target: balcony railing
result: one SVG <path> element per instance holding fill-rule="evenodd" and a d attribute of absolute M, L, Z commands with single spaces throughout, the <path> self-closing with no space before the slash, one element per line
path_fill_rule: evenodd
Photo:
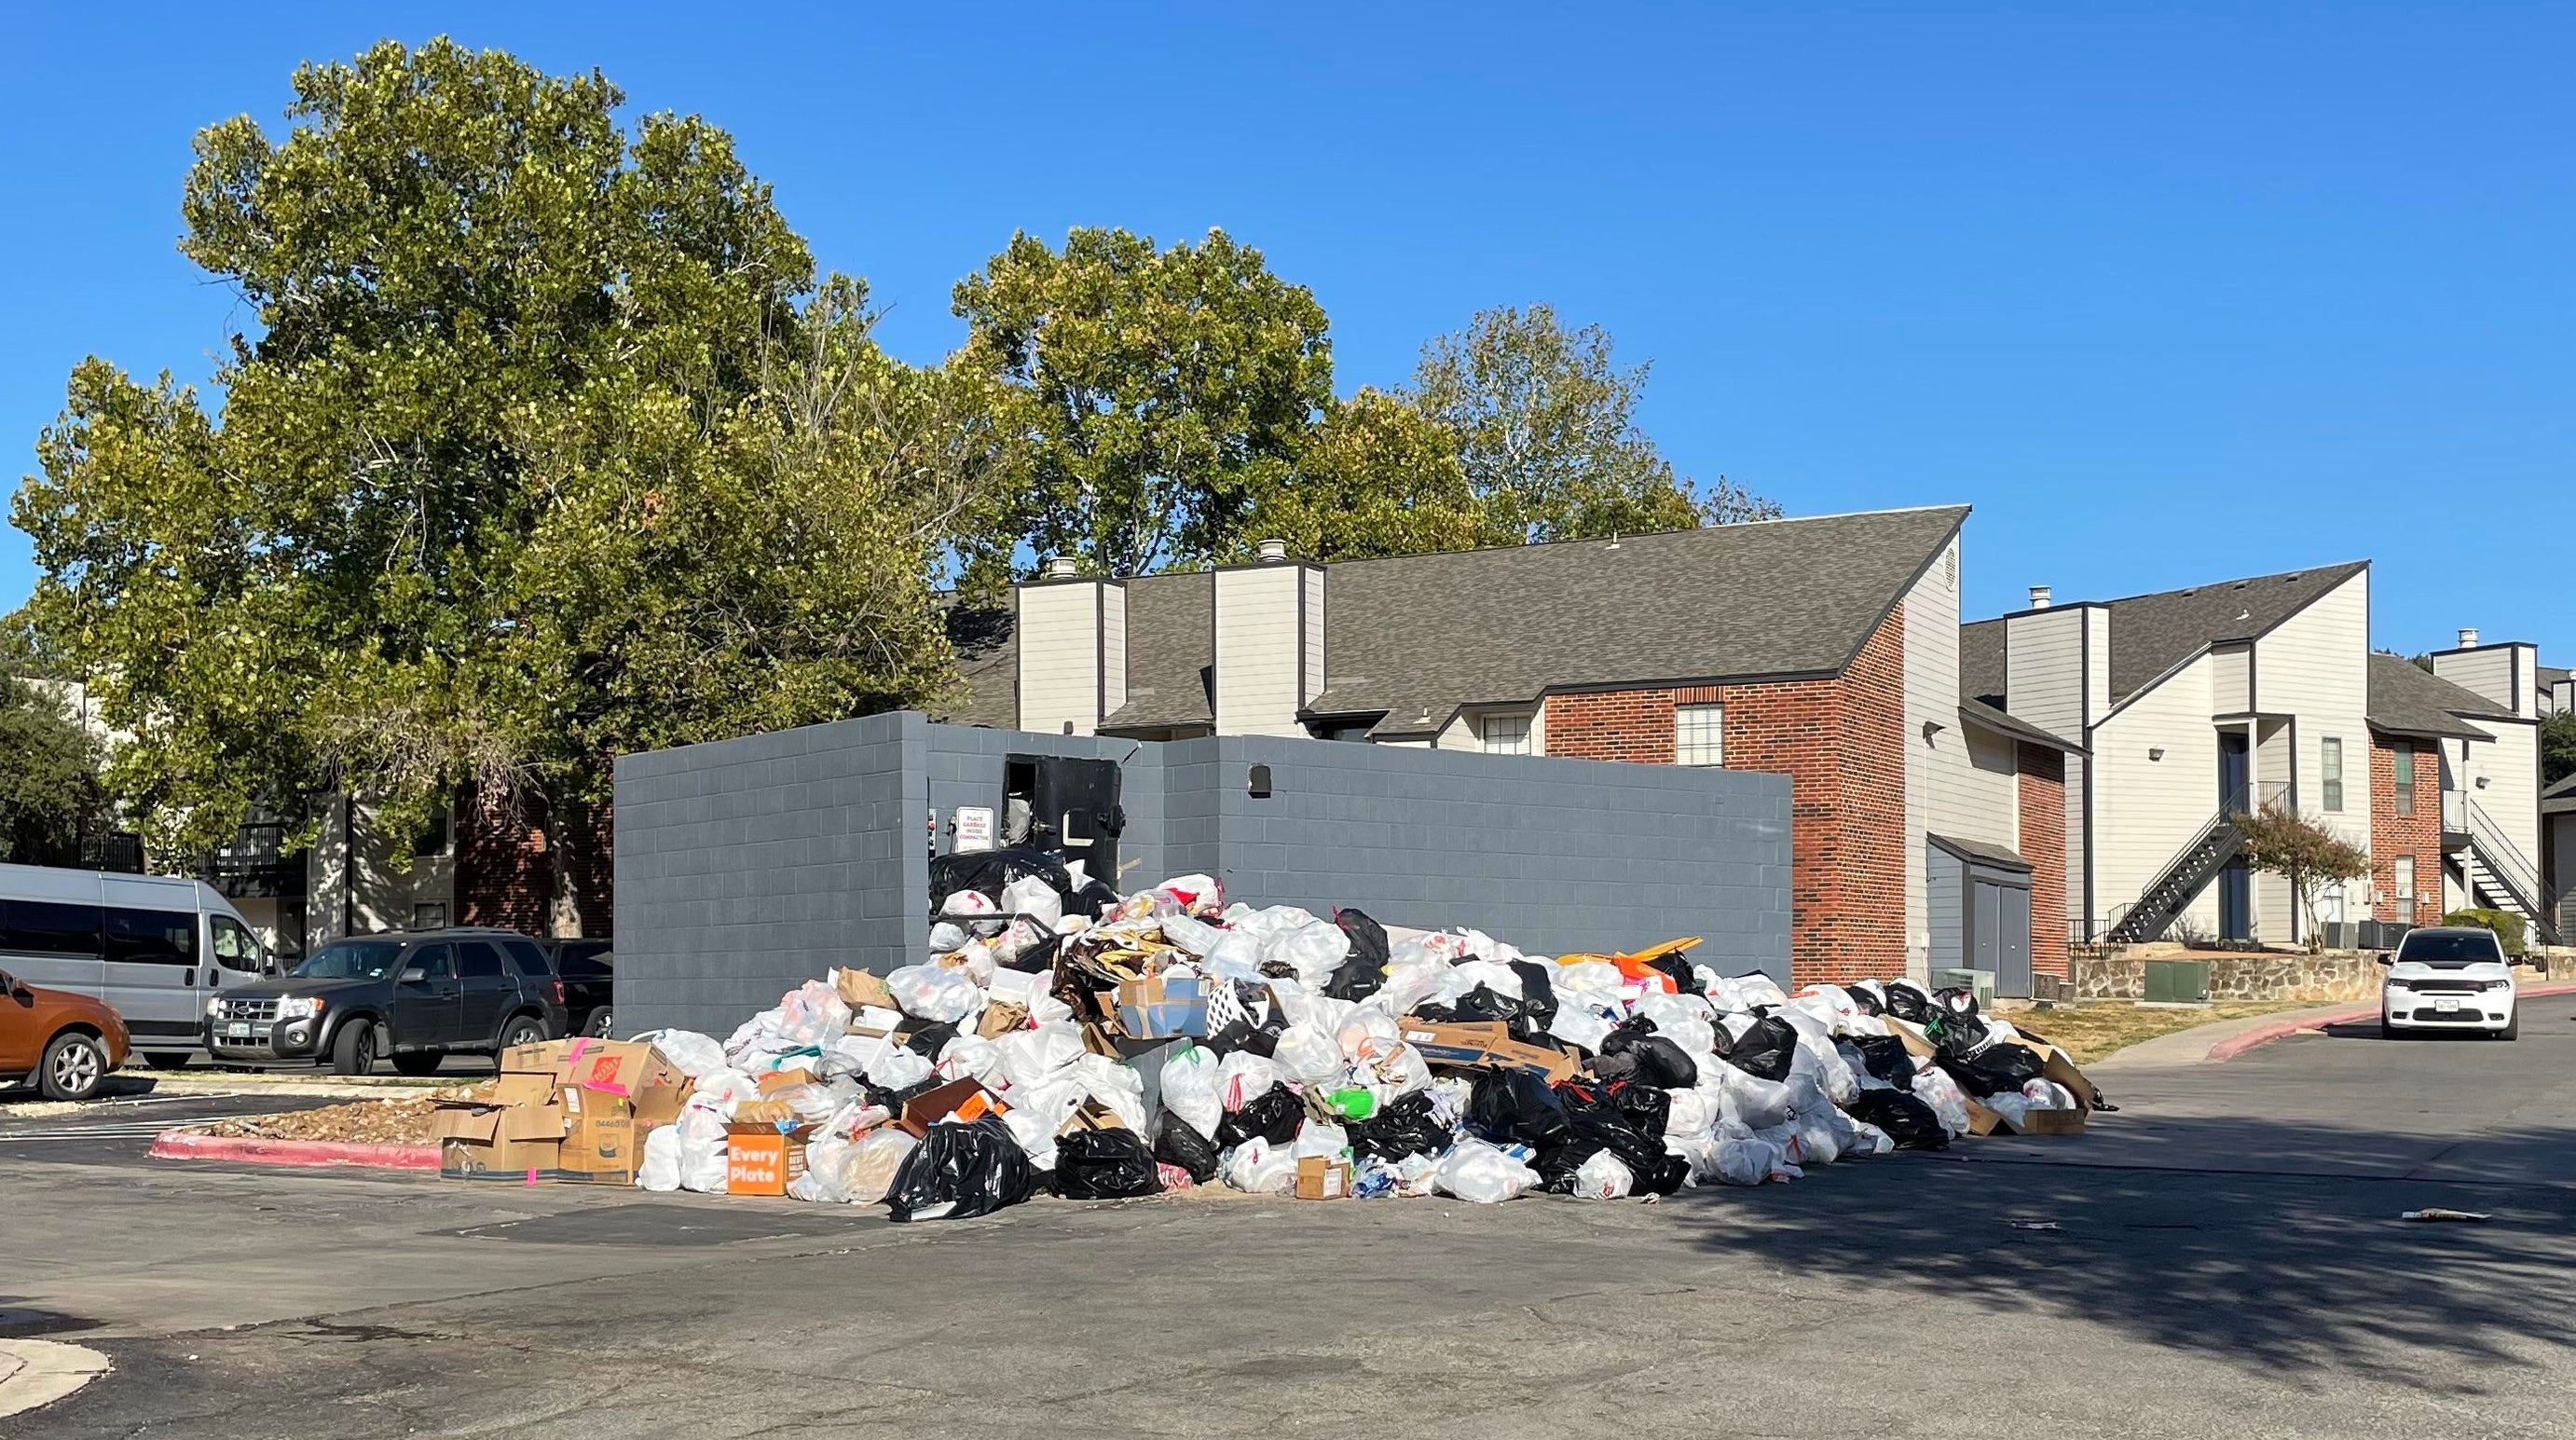
<path fill-rule="evenodd" d="M 204 877 L 222 893 L 232 898 L 300 896 L 305 892 L 304 851 L 285 849 L 288 827 L 282 822 L 254 822 L 242 824 L 231 842 L 213 851 L 204 868 Z"/>

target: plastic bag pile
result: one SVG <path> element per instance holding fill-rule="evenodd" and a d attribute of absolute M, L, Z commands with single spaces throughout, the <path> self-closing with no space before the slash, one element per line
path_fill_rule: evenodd
<path fill-rule="evenodd" d="M 804 1167 L 787 1192 L 806 1201 L 886 1205 L 897 1221 L 981 1215 L 1047 1190 L 1072 1198 L 1127 1198 L 1216 1181 L 1249 1192 L 1288 1193 L 1304 1159 L 1346 1165 L 1355 1197 L 1444 1195 L 1489 1204 L 1536 1192 L 1605 1200 L 1709 1184 L 1756 1185 L 1900 1148 L 1939 1149 L 1972 1129 L 1971 1097 L 2018 1129 L 2028 1110 L 2077 1108 L 2077 1097 L 2040 1074 L 2047 1042 L 1979 1013 L 1972 995 L 1895 981 L 1810 986 L 1794 997 L 1765 975 L 1726 976 L 1688 961 L 1686 940 L 1638 955 L 1533 956 L 1481 932 L 1391 929 L 1352 909 L 1325 918 L 1295 907 L 1227 905 L 1214 878 L 1188 875 L 1121 897 L 1050 854 L 1007 850 L 938 859 L 928 961 L 883 976 L 893 1009 L 849 1005 L 833 980 L 809 982 L 723 1039 L 672 1030 L 648 1036 L 695 1084 L 678 1122 L 648 1135 L 639 1181 L 646 1189 L 725 1190 L 727 1128 L 751 1101 L 804 1139 Z M 1203 1037 L 1119 1046 L 1103 1032 L 1100 999 L 1121 980 L 1196 981 L 1208 1005 Z M 1551 1064 L 1433 1062 L 1413 1040 L 1482 1021 Z M 895 1124 L 907 1101 L 959 1080 L 977 1081 L 999 1112 L 937 1118 L 918 1136 Z"/>

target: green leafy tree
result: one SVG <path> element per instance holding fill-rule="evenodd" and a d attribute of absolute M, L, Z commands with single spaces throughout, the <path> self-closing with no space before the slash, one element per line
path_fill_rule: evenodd
<path fill-rule="evenodd" d="M 1294 556 L 1325 561 L 1374 558 L 1514 544 L 1521 538 L 1473 488 L 1460 461 L 1457 436 L 1399 396 L 1364 388 L 1348 402 L 1335 402 L 1304 445 L 1294 477 L 1263 492 L 1250 516 L 1215 558 L 1245 561 L 1261 539 L 1283 539 Z"/>
<path fill-rule="evenodd" d="M 2317 897 L 2331 884 L 2363 878 L 2371 872 L 2368 854 L 2287 806 L 2268 805 L 2231 817 L 2243 838 L 2243 856 L 2250 869 L 2282 877 L 2298 900 L 2306 920 L 2310 950 L 2323 949 L 2316 907 Z"/>
<path fill-rule="evenodd" d="M 1210 560 L 1237 547 L 1243 524 L 1263 496 L 1289 481 L 1306 437 L 1331 397 L 1331 357 L 1324 312 L 1307 290 L 1272 275 L 1261 253 L 1214 229 L 1199 243 L 1163 247 L 1125 230 L 1075 229 L 1059 251 L 1024 233 L 954 290 L 954 311 L 969 325 L 969 340 L 953 364 L 999 381 L 1004 402 L 1001 424 L 1026 441 L 1006 496 L 974 528 L 987 537 L 965 557 L 970 573 L 988 579 L 1020 558 L 1074 555 L 1090 573 L 1121 578 Z"/>
<path fill-rule="evenodd" d="M 645 116 L 630 136 L 615 119 L 625 97 L 599 76 L 559 78 L 442 40 L 299 69 L 282 142 L 244 117 L 203 131 L 186 187 L 184 252 L 240 293 L 259 320 L 219 372 L 221 423 L 170 377 L 140 385 L 98 359 L 83 363 L 15 505 L 42 572 L 29 612 L 48 645 L 95 679 L 108 723 L 134 734 L 110 764 L 111 786 L 151 820 L 146 839 L 162 857 L 185 857 L 227 837 L 247 807 L 338 786 L 379 796 L 389 824 L 415 827 L 464 784 L 488 806 L 571 820 L 606 794 L 610 756 L 646 745 L 831 717 L 936 695 L 949 669 L 924 573 L 990 433 L 971 380 L 911 373 L 875 351 L 856 282 L 815 284 L 811 259 L 722 131 L 694 117 Z"/>
<path fill-rule="evenodd" d="M 1494 523 L 1531 542 L 1661 531 L 1779 517 L 1779 507 L 1720 479 L 1704 487 L 1677 473 L 1635 423 L 1635 411 L 1649 367 L 1617 368 L 1610 335 L 1596 324 L 1568 331 L 1548 305 L 1481 311 L 1464 331 L 1429 342 L 1417 367 L 1410 398 L 1424 413 L 1457 434 L 1460 459 L 1475 495 L 1494 510 Z"/>
<path fill-rule="evenodd" d="M 2544 785 L 2555 785 L 2576 771 L 2576 711 L 2566 711 L 2545 717 L 2540 729 L 2540 746 Z"/>
<path fill-rule="evenodd" d="M 0 862 L 67 863 L 77 859 L 83 837 L 100 827 L 105 816 L 97 747 L 90 733 L 69 713 L 59 694 L 38 683 L 0 673 Z"/>

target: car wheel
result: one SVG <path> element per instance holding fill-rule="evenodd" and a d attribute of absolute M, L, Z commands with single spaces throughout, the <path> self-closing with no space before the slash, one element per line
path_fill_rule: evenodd
<path fill-rule="evenodd" d="M 334 1039 L 332 1054 L 332 1067 L 335 1074 L 346 1076 L 363 1076 L 372 1072 L 377 1055 L 374 1025 L 361 1022 L 345 1026 Z"/>
<path fill-rule="evenodd" d="M 543 1024 L 534 1017 L 522 1015 L 514 1018 L 505 1024 L 501 1039 L 501 1048 L 505 1050 L 517 1047 L 542 1043 L 548 1038 Z"/>
<path fill-rule="evenodd" d="M 403 1052 L 390 1057 L 394 1069 L 400 1074 L 407 1076 L 425 1076 L 435 1073 L 444 1056 L 436 1052 Z"/>
<path fill-rule="evenodd" d="M 2403 1032 L 2399 1031 L 2384 1017 L 2379 1026 L 2380 1037 L 2384 1040 L 2393 1040 L 2402 1038 Z"/>
<path fill-rule="evenodd" d="M 2511 1041 L 2518 1039 L 2519 1017 L 2518 1006 L 2514 1011 L 2506 1026 L 2500 1031 L 2495 1033 L 2500 1040 Z"/>
<path fill-rule="evenodd" d="M 604 1039 L 613 1038 L 613 1013 L 608 1007 L 602 1007 L 592 1017 L 586 1031 L 590 1037 Z"/>
<path fill-rule="evenodd" d="M 174 1071 L 186 1068 L 193 1058 L 193 1052 L 148 1052 L 144 1058 L 153 1069 Z"/>
<path fill-rule="evenodd" d="M 96 1038 L 79 1032 L 57 1036 L 45 1049 L 38 1074 L 40 1092 L 48 1099 L 56 1101 L 82 1101 L 92 1098 L 102 1087 L 110 1068 L 106 1051 Z"/>

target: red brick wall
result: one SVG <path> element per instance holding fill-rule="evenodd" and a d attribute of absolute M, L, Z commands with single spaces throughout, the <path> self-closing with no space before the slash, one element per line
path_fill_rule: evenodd
<path fill-rule="evenodd" d="M 1556 695 L 1548 700 L 1544 735 L 1549 755 L 1667 764 L 1674 760 L 1674 709 L 1683 704 L 1722 703 L 1727 767 L 1786 773 L 1792 777 L 1792 972 L 1798 984 L 1903 974 L 1905 962 L 1905 868 L 1902 611 L 1884 620 L 1843 674 L 1832 679 L 1673 689 L 1636 689 Z"/>
<path fill-rule="evenodd" d="M 2394 857 L 2403 854 L 2414 855 L 2415 924 L 2437 924 L 2441 913 L 2442 879 L 2438 748 L 2433 743 L 2397 741 L 2374 735 L 2371 743 L 2370 782 L 2373 918 L 2383 921 L 2398 921 Z M 2403 818 L 2396 813 L 2395 746 L 2412 743 L 2415 749 L 2415 814 Z"/>
<path fill-rule="evenodd" d="M 2066 827 L 2064 755 L 2054 748 L 2025 744 L 2018 747 L 2019 853 L 2032 865 L 2031 944 L 2033 972 L 2072 978 L 2068 965 Z"/>
<path fill-rule="evenodd" d="M 455 812 L 457 924 L 500 926 L 543 937 L 549 933 L 550 847 L 568 844 L 572 884 L 585 934 L 599 938 L 611 934 L 613 852 L 611 807 L 604 805 L 578 812 L 569 826 L 555 827 L 540 801 L 489 813 L 468 794 L 460 797 Z"/>

